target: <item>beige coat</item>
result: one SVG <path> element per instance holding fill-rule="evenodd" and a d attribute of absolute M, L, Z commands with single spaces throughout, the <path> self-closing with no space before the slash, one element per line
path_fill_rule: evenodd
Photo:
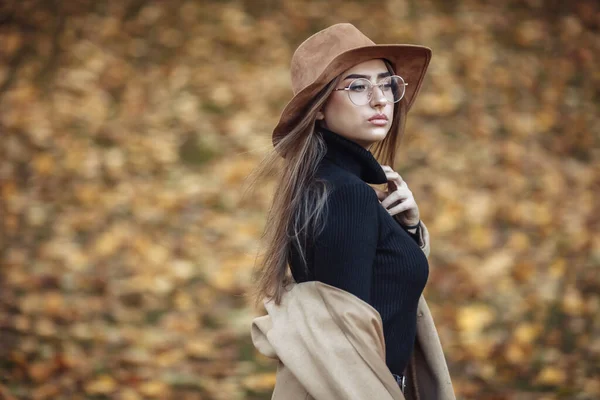
<path fill-rule="evenodd" d="M 268 314 L 254 319 L 251 329 L 253 343 L 260 353 L 279 360 L 275 385 L 272 400 L 355 400 L 450 399 L 455 399 L 451 381 L 439 338 L 429 309 L 422 295 L 419 301 L 417 315 L 417 331 L 414 349 L 407 375 L 407 393 L 403 395 L 385 362 L 385 346 L 381 316 L 372 306 L 350 293 L 318 281 L 290 284 L 279 307 L 269 300 L 264 302 Z M 429 247 L 427 230 L 423 226 L 420 247 L 428 254 Z"/>

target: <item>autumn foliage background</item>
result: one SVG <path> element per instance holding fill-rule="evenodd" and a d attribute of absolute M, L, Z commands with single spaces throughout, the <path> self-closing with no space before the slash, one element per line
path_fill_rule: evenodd
<path fill-rule="evenodd" d="M 276 364 L 255 352 L 249 337 L 250 322 L 261 311 L 253 309 L 247 294 L 275 181 L 265 181 L 253 195 L 242 197 L 248 174 L 271 148 L 270 133 L 290 95 L 289 63 L 295 47 L 311 34 L 335 22 L 350 21 L 379 43 L 415 43 L 430 46 L 434 55 L 421 93 L 411 113 L 396 168 L 412 189 L 432 238 L 431 275 L 425 292 L 438 327 L 459 399 L 599 399 L 600 395 L 600 69 L 600 4 L 596 1 L 495 0 L 245 1 L 122 0 L 25 1 L 3 0 L 0 11 L 0 399 L 269 399 Z"/>

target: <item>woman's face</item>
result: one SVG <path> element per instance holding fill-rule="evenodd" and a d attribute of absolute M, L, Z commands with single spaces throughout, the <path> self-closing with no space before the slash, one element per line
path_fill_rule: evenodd
<path fill-rule="evenodd" d="M 342 90 L 332 92 L 322 109 L 317 115 L 317 119 L 321 121 L 322 126 L 361 145 L 368 149 L 373 143 L 381 141 L 385 138 L 392 124 L 394 104 L 387 101 L 381 90 L 375 86 L 369 103 L 356 106 L 350 99 L 347 91 Z M 375 84 L 385 77 L 391 75 L 382 59 L 373 59 L 356 65 L 342 73 L 342 77 L 336 88 L 343 88 L 348 86 L 355 78 L 365 78 Z"/>

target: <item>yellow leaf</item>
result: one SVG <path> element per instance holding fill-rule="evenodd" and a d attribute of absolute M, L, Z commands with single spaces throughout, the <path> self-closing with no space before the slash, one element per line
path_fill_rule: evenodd
<path fill-rule="evenodd" d="M 108 255 L 113 253 L 120 244 L 119 238 L 111 232 L 105 232 L 98 236 L 94 244 L 93 252 L 99 257 Z"/>
<path fill-rule="evenodd" d="M 482 264 L 478 269 L 478 274 L 481 275 L 482 281 L 485 283 L 496 281 L 501 278 L 507 275 L 507 271 L 514 265 L 514 255 L 510 252 L 505 250 L 501 250 L 492 253 L 483 260 Z M 492 237 L 491 233 L 488 237 Z"/>
<path fill-rule="evenodd" d="M 222 84 L 216 86 L 211 94 L 211 100 L 221 107 L 226 107 L 230 105 L 234 98 L 234 96 L 229 86 Z"/>
<path fill-rule="evenodd" d="M 236 272 L 230 269 L 224 269 L 226 270 L 221 270 L 213 274 L 209 279 L 211 283 L 218 289 L 223 291 L 227 291 L 232 290 L 236 283 Z"/>
<path fill-rule="evenodd" d="M 566 377 L 565 374 L 564 369 L 553 366 L 548 366 L 543 369 L 538 375 L 535 380 L 537 384 L 559 385 L 564 382 Z"/>
<path fill-rule="evenodd" d="M 117 385 L 114 379 L 107 375 L 103 375 L 85 385 L 85 389 L 86 393 L 91 394 L 107 394 L 112 392 L 116 389 Z"/>
<path fill-rule="evenodd" d="M 265 373 L 253 375 L 244 378 L 242 384 L 246 388 L 258 392 L 272 390 L 275 384 L 276 380 L 276 375 L 273 371 L 272 373 Z"/>
<path fill-rule="evenodd" d="M 190 355 L 201 358 L 213 358 L 215 354 L 215 350 L 213 346 L 212 342 L 208 341 L 204 339 L 188 340 L 186 343 L 186 350 Z"/>
<path fill-rule="evenodd" d="M 44 299 L 44 311 L 47 315 L 54 316 L 60 316 L 64 313 L 65 309 L 64 298 L 58 291 L 53 291 L 48 293 L 47 293 Z"/>
<path fill-rule="evenodd" d="M 46 317 L 40 317 L 37 322 L 35 326 L 35 332 L 41 336 L 55 336 L 57 331 L 55 323 L 50 319 Z"/>
<path fill-rule="evenodd" d="M 487 227 L 481 225 L 477 225 L 468 231 L 469 242 L 477 249 L 490 249 L 494 244 L 494 234 L 493 230 Z"/>
<path fill-rule="evenodd" d="M 563 298 L 562 305 L 563 309 L 567 314 L 572 315 L 579 315 L 583 312 L 584 304 L 583 300 L 580 293 L 574 288 L 568 288 L 565 293 Z"/>
<path fill-rule="evenodd" d="M 562 278 L 566 270 L 566 262 L 564 258 L 557 258 L 551 265 L 549 271 L 550 271 L 550 275 L 554 278 Z"/>
<path fill-rule="evenodd" d="M 175 295 L 173 301 L 175 306 L 177 310 L 184 311 L 190 310 L 194 307 L 194 303 L 192 297 L 187 293 L 178 291 Z"/>
<path fill-rule="evenodd" d="M 124 388 L 124 389 L 120 391 L 118 398 L 121 400 L 140 400 L 141 396 L 134 390 L 130 388 Z"/>
<path fill-rule="evenodd" d="M 157 381 L 151 381 L 143 383 L 139 386 L 139 391 L 144 395 L 152 397 L 157 397 L 164 398 L 167 392 L 168 387 L 165 383 Z"/>
<path fill-rule="evenodd" d="M 539 327 L 533 324 L 529 323 L 522 323 L 515 329 L 514 334 L 515 338 L 518 343 L 528 345 L 532 343 L 537 336 L 539 332 Z"/>
<path fill-rule="evenodd" d="M 514 364 L 518 364 L 525 361 L 526 354 L 525 353 L 522 348 L 515 343 L 511 343 L 508 347 L 506 351 L 505 356 L 507 360 Z"/>
<path fill-rule="evenodd" d="M 508 247 L 515 250 L 525 250 L 531 247 L 530 237 L 523 232 L 517 231 L 519 232 L 513 232 L 510 236 L 508 241 L 507 246 Z"/>
<path fill-rule="evenodd" d="M 179 348 L 176 348 L 169 351 L 164 352 L 154 357 L 154 362 L 161 367 L 170 367 L 180 362 L 185 358 L 185 351 Z"/>
<path fill-rule="evenodd" d="M 457 313 L 457 323 L 461 333 L 469 337 L 478 336 L 481 331 L 494 319 L 495 314 L 491 308 L 485 305 L 469 305 L 460 308 Z"/>
<path fill-rule="evenodd" d="M 56 164 L 52 155 L 48 154 L 43 154 L 33 159 L 33 167 L 38 174 L 46 176 L 51 174 L 54 172 Z"/>
<path fill-rule="evenodd" d="M 29 375 L 33 381 L 38 382 L 42 382 L 47 380 L 52 374 L 54 370 L 50 362 L 37 362 L 30 365 L 28 369 Z"/>

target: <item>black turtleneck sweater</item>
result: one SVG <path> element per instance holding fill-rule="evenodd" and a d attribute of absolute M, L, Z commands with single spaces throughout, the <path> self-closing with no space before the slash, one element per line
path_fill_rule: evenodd
<path fill-rule="evenodd" d="M 429 271 L 428 260 L 411 234 L 394 219 L 380 203 L 374 191 L 367 183 L 374 184 L 388 183 L 385 173 L 371 152 L 353 141 L 331 131 L 319 128 L 327 146 L 327 154 L 320 164 L 316 178 L 327 181 L 329 192 L 323 230 L 317 238 L 309 238 L 306 245 L 307 264 L 306 269 L 296 250 L 292 247 L 290 258 L 291 272 L 297 282 L 317 280 L 350 292 L 374 307 L 382 317 L 386 349 L 386 363 L 393 374 L 403 374 L 413 349 L 416 332 L 416 317 L 418 301 L 428 278 Z"/>

